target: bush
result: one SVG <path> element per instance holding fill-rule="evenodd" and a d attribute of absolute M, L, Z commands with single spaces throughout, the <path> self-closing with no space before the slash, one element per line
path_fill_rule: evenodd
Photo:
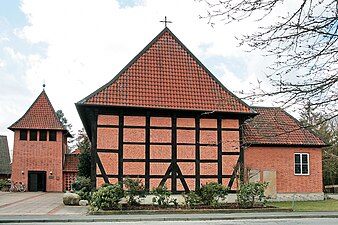
<path fill-rule="evenodd" d="M 185 200 L 185 205 L 190 208 L 194 208 L 197 205 L 201 204 L 202 201 L 201 198 L 196 192 L 192 191 L 188 193 L 183 195 L 183 196 Z"/>
<path fill-rule="evenodd" d="M 87 178 L 83 176 L 77 176 L 75 182 L 74 182 L 71 184 L 73 192 L 74 191 L 79 191 L 83 189 L 84 188 L 88 190 L 89 192 L 91 189 L 91 182 L 90 178 Z"/>
<path fill-rule="evenodd" d="M 123 183 L 126 187 L 126 195 L 128 195 L 128 205 L 139 205 L 140 203 L 140 198 L 144 198 L 146 195 L 146 191 L 144 186 L 141 180 L 140 179 L 136 179 L 126 178 L 123 182 Z"/>
<path fill-rule="evenodd" d="M 173 198 L 171 198 L 171 195 L 166 186 L 162 186 L 160 185 L 152 190 L 151 194 L 155 195 L 152 200 L 153 203 L 157 203 L 160 207 L 168 207 L 172 202 L 176 208 L 178 204 L 177 199 Z"/>
<path fill-rule="evenodd" d="M 111 184 L 113 185 L 108 185 L 104 187 L 99 188 L 97 191 L 92 194 L 91 203 L 91 208 L 94 210 L 98 210 L 102 209 L 103 210 L 116 209 L 120 209 L 121 205 L 119 204 L 120 200 L 124 197 L 124 192 L 122 187 L 118 184 Z"/>
<path fill-rule="evenodd" d="M 76 181 L 72 183 L 72 192 L 76 193 L 76 194 L 80 195 L 81 199 L 90 200 L 91 196 L 91 190 L 92 192 L 91 186 L 91 182 L 90 178 L 87 178 L 82 176 L 78 176 L 76 179 Z"/>
<path fill-rule="evenodd" d="M 215 182 L 211 182 L 204 185 L 203 184 L 198 193 L 200 195 L 202 203 L 206 205 L 212 206 L 216 206 L 219 204 L 219 200 L 221 199 L 225 199 L 228 194 L 229 189 L 221 184 Z"/>
<path fill-rule="evenodd" d="M 85 188 L 81 189 L 81 190 L 74 192 L 80 196 L 81 200 L 86 200 L 90 201 L 92 193 L 91 191 L 87 191 L 87 189 Z"/>
<path fill-rule="evenodd" d="M 264 200 L 265 201 L 266 196 L 265 198 L 264 192 L 268 185 L 267 181 L 263 183 L 259 182 L 254 182 L 256 183 L 244 183 L 240 185 L 240 189 L 238 195 L 237 195 L 239 206 L 242 208 L 251 208 L 255 206 L 256 201 L 260 201 Z"/>
<path fill-rule="evenodd" d="M 9 191 L 9 189 L 11 185 L 11 183 L 9 179 L 0 179 L 0 191 Z"/>

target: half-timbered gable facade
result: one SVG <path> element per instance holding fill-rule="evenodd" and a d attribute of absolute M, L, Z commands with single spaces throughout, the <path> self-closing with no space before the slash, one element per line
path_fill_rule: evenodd
<path fill-rule="evenodd" d="M 183 44 L 169 29 L 165 28 L 112 80 L 96 91 L 76 104 L 77 109 L 92 143 L 92 165 L 91 172 L 92 182 L 99 186 L 103 183 L 114 183 L 121 181 L 124 177 L 141 178 L 148 189 L 164 184 L 173 192 L 194 190 L 207 182 L 214 181 L 233 188 L 236 176 L 241 169 L 240 165 L 244 158 L 242 138 L 242 125 L 247 118 L 254 116 L 256 112 L 225 88 Z"/>

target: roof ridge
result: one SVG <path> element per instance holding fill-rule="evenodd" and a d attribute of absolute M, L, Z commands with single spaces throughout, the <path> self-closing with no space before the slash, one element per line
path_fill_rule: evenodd
<path fill-rule="evenodd" d="M 168 30 L 178 43 L 192 56 L 195 60 L 208 74 L 213 80 L 217 83 L 228 93 L 233 97 L 239 101 L 244 105 L 250 109 L 256 114 L 257 112 L 254 110 L 253 110 L 251 106 L 250 106 L 237 96 L 234 94 L 228 89 L 218 80 L 216 76 L 214 76 L 206 66 L 190 51 L 175 35 L 171 32 L 169 28 L 167 28 Z"/>
<path fill-rule="evenodd" d="M 283 110 L 281 107 L 277 106 L 250 106 L 253 108 L 270 109 L 282 109 Z"/>
<path fill-rule="evenodd" d="M 324 140 L 323 139 L 319 134 L 308 126 L 304 126 L 304 124 L 302 124 L 299 120 L 294 117 L 289 113 L 285 110 L 282 109 L 282 113 L 283 112 L 293 120 L 297 125 L 301 127 L 301 129 L 305 129 L 318 138 L 327 145 L 329 144 Z"/>
<path fill-rule="evenodd" d="M 106 88 L 107 87 L 114 83 L 131 65 L 139 59 L 148 48 L 152 45 L 167 31 L 171 32 L 168 27 L 165 27 L 156 37 L 141 50 L 127 65 L 123 67 L 117 75 L 113 77 L 113 79 L 109 81 L 109 82 L 102 86 L 100 88 L 93 92 L 89 95 L 84 98 L 77 103 L 75 104 L 82 104 L 95 95 Z"/>
<path fill-rule="evenodd" d="M 78 106 L 82 104 L 94 105 L 117 106 L 125 106 L 155 108 L 160 108 L 219 112 L 232 112 L 250 114 L 257 114 L 250 106 L 227 89 L 203 64 L 172 32 L 167 26 L 153 39 L 110 81 L 75 104 Z M 179 91 L 183 91 L 186 96 L 182 96 Z M 156 87 L 152 84 L 159 84 L 161 88 Z M 134 82 L 144 82 L 143 84 Z"/>

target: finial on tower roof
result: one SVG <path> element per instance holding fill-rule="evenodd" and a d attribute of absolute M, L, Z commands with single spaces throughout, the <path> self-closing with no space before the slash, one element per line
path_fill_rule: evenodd
<path fill-rule="evenodd" d="M 45 86 L 45 82 L 44 80 L 42 87 L 43 85 L 43 90 L 45 90 L 46 84 Z"/>
<path fill-rule="evenodd" d="M 165 19 L 159 22 L 161 22 L 165 24 L 165 27 L 167 27 L 167 23 L 172 23 L 172 21 L 168 21 L 166 16 L 165 15 Z"/>

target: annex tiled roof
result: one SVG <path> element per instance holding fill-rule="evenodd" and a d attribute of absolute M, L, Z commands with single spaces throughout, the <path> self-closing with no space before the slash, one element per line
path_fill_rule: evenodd
<path fill-rule="evenodd" d="M 58 119 L 54 109 L 45 91 L 43 90 L 36 100 L 22 117 L 12 125 L 8 128 L 12 130 L 19 129 L 45 129 L 62 130 L 66 130 Z"/>
<path fill-rule="evenodd" d="M 11 174 L 11 163 L 10 159 L 9 150 L 7 139 L 7 137 L 1 135 L 0 138 L 0 174 L 8 175 Z"/>
<path fill-rule="evenodd" d="M 286 145 L 294 145 L 317 146 L 324 146 L 326 145 L 318 136 L 308 129 L 302 126 L 296 119 L 280 108 L 272 107 L 251 107 L 260 114 L 249 120 L 248 120 L 244 126 L 244 138 L 246 144 L 255 144 Z"/>
<path fill-rule="evenodd" d="M 65 157 L 65 162 L 63 171 L 66 172 L 78 172 L 79 155 L 77 154 L 66 154 Z"/>
<path fill-rule="evenodd" d="M 245 113 L 255 113 L 252 109 L 223 86 L 203 65 L 177 38 L 168 28 L 166 28 L 151 42 L 111 81 L 78 103 L 79 104 L 92 104 L 97 105 L 120 106 L 145 107 L 152 108 L 173 109 L 194 110 Z"/>

